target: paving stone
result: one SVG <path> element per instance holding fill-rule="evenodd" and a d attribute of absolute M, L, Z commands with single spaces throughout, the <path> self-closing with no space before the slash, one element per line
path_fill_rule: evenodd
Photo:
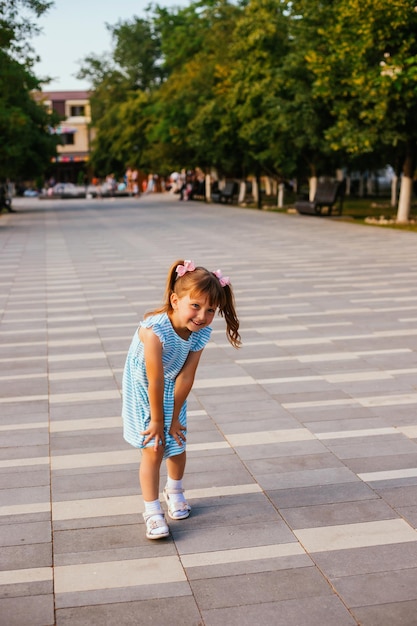
<path fill-rule="evenodd" d="M 377 494 L 362 482 L 351 482 L 343 484 L 311 486 L 307 488 L 288 489 L 275 491 L 271 490 L 268 494 L 271 499 L 276 505 L 280 509 L 343 502 L 355 502 L 361 500 L 367 500 L 379 498 Z"/>
<path fill-rule="evenodd" d="M 379 520 L 394 519 L 398 517 L 397 513 L 383 501 L 374 499 L 372 500 L 363 500 L 355 502 L 342 503 L 303 507 L 283 510 L 282 515 L 292 529 L 301 528 L 309 528 L 362 522 Z"/>
<path fill-rule="evenodd" d="M 377 605 L 414 600 L 415 592 L 417 581 L 417 568 L 409 568 L 409 569 L 372 573 L 361 575 L 332 579 L 332 583 L 335 589 L 349 606 L 354 607 Z"/>
<path fill-rule="evenodd" d="M 48 466 L 41 469 L 35 465 L 31 467 L 19 468 L 17 467 L 0 469 L 0 490 L 4 489 L 29 487 L 40 487 L 49 485 L 50 481 L 50 474 Z"/>
<path fill-rule="evenodd" d="M 30 503 L 40 503 L 49 502 L 50 498 L 50 490 L 49 486 L 41 486 L 39 487 L 27 487 L 3 489 L 1 492 L 2 502 L 2 506 L 4 507 L 8 506 L 23 505 Z"/>
<path fill-rule="evenodd" d="M 29 522 L 10 525 L 0 524 L 0 546 L 20 546 L 30 544 L 50 543 L 52 539 L 51 532 L 51 526 L 49 521 L 45 521 L 41 522 Z"/>
<path fill-rule="evenodd" d="M 295 600 L 287 600 L 276 602 L 267 602 L 260 604 L 237 606 L 225 608 L 203 610 L 204 625 L 209 626 L 223 626 L 227 624 L 231 626 L 251 626 L 257 623 L 270 623 L 276 626 L 288 626 L 288 624 L 301 624 L 305 622 L 307 616 L 309 626 L 330 626 L 335 623 L 341 626 L 351 626 L 358 624 L 336 597 L 328 596 L 321 596 L 317 597 L 299 598 Z"/>
<path fill-rule="evenodd" d="M 191 581 L 191 587 L 198 603 L 203 611 L 210 609 L 242 606 L 254 604 L 258 606 L 264 603 L 276 602 L 281 600 L 319 596 L 331 596 L 332 592 L 330 587 L 313 567 L 272 572 L 266 572 L 222 578 L 211 579 L 203 581 Z"/>
<path fill-rule="evenodd" d="M 344 577 L 375 572 L 383 572 L 413 568 L 417 567 L 417 542 L 407 542 L 405 543 L 374 546 L 358 548 L 353 548 L 349 550 L 338 550 L 326 552 L 315 553 L 314 557 L 314 561 L 329 578 L 335 578 Z"/>
<path fill-rule="evenodd" d="M 180 596 L 176 597 L 145 599 L 141 601 L 128 601 L 122 602 L 117 600 L 111 604 L 100 604 L 57 610 L 56 626 L 84 626 L 88 624 L 117 624 L 121 626 L 165 626 L 169 624 L 173 626 L 202 626 L 200 614 L 195 602 L 191 596 Z"/>
<path fill-rule="evenodd" d="M 416 620 L 417 604 L 417 600 L 412 600 L 393 603 L 386 603 L 376 606 L 367 606 L 354 608 L 353 613 L 359 623 L 365 626 L 391 626 L 394 624 L 401 624 L 401 626 L 415 626 Z"/>
<path fill-rule="evenodd" d="M 263 524 L 261 529 L 257 524 L 236 524 L 212 526 L 207 527 L 203 535 L 199 529 L 186 529 L 183 525 L 171 523 L 170 528 L 180 554 L 187 554 L 204 551 L 213 551 L 259 545 L 267 545 L 274 542 L 283 543 L 294 541 L 294 536 L 276 514 L 275 519 L 271 516 L 268 521 Z"/>
<path fill-rule="evenodd" d="M 53 594 L 44 595 L 32 595 L 25 597 L 6 598 L 0 599 L 0 611 L 5 624 L 8 626 L 21 626 L 27 622 L 29 615 L 31 626 L 54 626 L 55 622 L 54 611 L 54 599 Z"/>
<path fill-rule="evenodd" d="M 316 469 L 300 471 L 276 473 L 277 474 L 270 473 L 263 475 L 257 473 L 257 480 L 264 490 L 290 489 L 309 486 L 335 484 L 345 484 L 349 482 L 356 482 L 358 479 L 356 475 L 345 467 L 336 467 L 332 468 Z"/>
<path fill-rule="evenodd" d="M 52 543 L 46 543 L 32 544 L 28 543 L 27 545 L 15 546 L 6 546 L 1 549 L 2 556 L 0 564 L 1 571 L 50 567 L 52 566 Z"/>

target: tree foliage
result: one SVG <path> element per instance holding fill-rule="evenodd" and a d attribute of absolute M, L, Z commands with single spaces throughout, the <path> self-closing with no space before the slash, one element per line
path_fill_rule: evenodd
<path fill-rule="evenodd" d="M 27 15 L 38 17 L 48 9 L 52 3 L 33 0 L 3 0 L 0 5 L 0 179 L 17 179 L 28 178 L 41 174 L 56 151 L 56 139 L 50 134 L 49 129 L 56 119 L 49 115 L 43 106 L 37 103 L 32 96 L 32 91 L 40 88 L 40 83 L 31 70 L 36 58 L 33 50 L 27 43 L 27 38 L 37 33 L 37 27 Z"/>
<path fill-rule="evenodd" d="M 171 73 L 157 94 L 158 108 L 158 119 L 152 137 L 157 137 L 171 155 L 176 167 L 185 166 L 192 167 L 196 164 L 203 168 L 216 167 L 221 171 L 240 171 L 242 158 L 239 140 L 231 112 L 225 97 L 225 80 L 230 68 L 230 42 L 233 37 L 236 20 L 241 10 L 239 6 L 221 1 L 204 4 L 200 2 L 176 13 L 173 20 L 166 10 L 159 10 L 157 23 L 163 38 L 162 50 L 176 50 L 175 54 L 166 61 Z M 180 29 L 169 27 L 173 24 L 180 24 Z M 190 34 L 195 32 L 198 36 L 190 38 Z"/>
<path fill-rule="evenodd" d="M 108 60 L 91 57 L 84 62 L 83 75 L 90 74 L 95 91 L 93 100 L 98 137 L 93 157 L 98 165 L 110 158 L 121 167 L 133 160 L 144 169 L 191 167 L 216 168 L 225 175 L 238 176 L 261 171 L 279 177 L 311 175 L 332 175 L 338 167 L 366 166 L 370 169 L 390 163 L 403 165 L 410 176 L 414 172 L 417 140 L 417 14 L 414 0 L 333 0 L 329 2 L 313 0 L 198 0 L 183 8 L 164 8 L 154 5 L 147 19 L 120 22 L 112 28 L 114 51 Z"/>
<path fill-rule="evenodd" d="M 313 94 L 325 99 L 333 119 L 325 135 L 332 150 L 343 150 L 349 155 L 357 156 L 370 155 L 370 160 L 379 153 L 385 156 L 393 165 L 400 162 L 404 176 L 412 178 L 415 170 L 417 153 L 417 14 L 414 0 L 380 0 L 376 3 L 369 0 L 339 0 L 332 3 L 329 9 L 331 21 L 323 22 L 321 27 L 317 28 L 321 44 L 317 49 L 311 46 L 306 56 L 307 65 L 314 75 Z"/>

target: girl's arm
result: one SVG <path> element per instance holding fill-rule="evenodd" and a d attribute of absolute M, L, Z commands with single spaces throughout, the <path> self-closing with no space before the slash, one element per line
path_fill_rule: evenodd
<path fill-rule="evenodd" d="M 148 381 L 148 392 L 150 407 L 150 422 L 147 430 L 140 433 L 146 436 L 142 445 L 145 445 L 155 438 L 154 450 L 157 451 L 160 443 L 164 444 L 164 413 L 163 404 L 164 382 L 164 375 L 162 359 L 162 345 L 160 340 L 151 328 L 147 328 L 141 327 L 139 333 L 140 338 L 144 345 L 145 364 Z"/>
<path fill-rule="evenodd" d="M 194 381 L 195 375 L 203 350 L 195 352 L 190 352 L 181 370 L 176 378 L 174 390 L 174 407 L 172 421 L 170 429 L 170 433 L 174 438 L 178 444 L 182 445 L 186 438 L 184 431 L 182 430 L 178 419 L 179 417 L 180 411 L 192 388 Z"/>

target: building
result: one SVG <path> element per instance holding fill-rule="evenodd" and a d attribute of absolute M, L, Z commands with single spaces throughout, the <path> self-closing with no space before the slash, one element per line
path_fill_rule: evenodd
<path fill-rule="evenodd" d="M 91 110 L 88 91 L 44 91 L 36 95 L 38 101 L 42 101 L 50 112 L 55 111 L 62 119 L 61 123 L 50 131 L 59 135 L 61 141 L 57 148 L 57 156 L 51 165 L 51 172 L 56 181 L 78 183 L 87 176 L 91 142 L 94 132 L 91 128 Z"/>

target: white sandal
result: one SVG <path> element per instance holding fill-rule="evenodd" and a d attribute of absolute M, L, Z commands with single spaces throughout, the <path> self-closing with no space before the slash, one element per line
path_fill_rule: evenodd
<path fill-rule="evenodd" d="M 169 528 L 164 517 L 163 513 L 151 514 L 145 514 L 144 512 L 143 516 L 146 526 L 146 537 L 149 539 L 160 539 L 169 536 Z"/>
<path fill-rule="evenodd" d="M 169 497 L 174 494 L 181 494 L 185 491 L 182 489 L 168 489 L 168 487 L 164 487 L 163 494 L 168 507 L 168 514 L 171 519 L 176 520 L 180 520 L 188 518 L 190 514 L 191 508 L 189 504 L 185 501 L 176 502 Z"/>

